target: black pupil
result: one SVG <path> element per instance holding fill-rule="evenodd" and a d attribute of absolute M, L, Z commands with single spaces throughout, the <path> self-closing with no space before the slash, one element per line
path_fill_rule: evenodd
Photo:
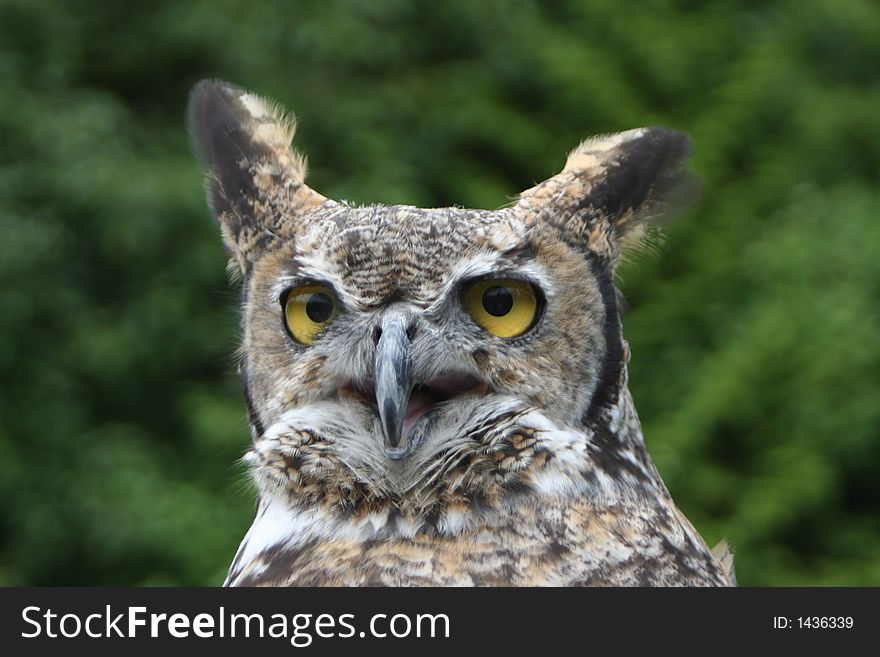
<path fill-rule="evenodd" d="M 482 297 L 483 308 L 490 314 L 497 317 L 505 316 L 512 310 L 514 300 L 513 296 L 509 288 L 498 286 L 491 286 L 484 291 Z"/>
<path fill-rule="evenodd" d="M 333 308 L 333 302 L 327 294 L 323 293 L 316 293 L 311 295 L 306 303 L 305 309 L 307 315 L 310 320 L 316 323 L 324 323 L 330 318 Z"/>

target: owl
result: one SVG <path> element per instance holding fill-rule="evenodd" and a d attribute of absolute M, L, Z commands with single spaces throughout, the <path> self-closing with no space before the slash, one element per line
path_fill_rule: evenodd
<path fill-rule="evenodd" d="M 648 453 L 627 383 L 629 351 L 621 329 L 621 299 L 614 279 L 621 252 L 694 185 L 685 167 L 691 144 L 684 134 L 661 128 L 644 128 L 586 140 L 569 155 L 564 169 L 497 211 L 378 204 L 362 207 L 326 198 L 306 185 L 306 160 L 291 148 L 295 123 L 270 102 L 222 81 L 201 81 L 191 92 L 187 119 L 196 152 L 206 171 L 208 201 L 243 287 L 240 368 L 253 443 L 245 457 L 259 495 L 257 514 L 231 565 L 225 585 L 450 586 L 733 585 L 731 554 L 711 550 L 673 501 Z"/>

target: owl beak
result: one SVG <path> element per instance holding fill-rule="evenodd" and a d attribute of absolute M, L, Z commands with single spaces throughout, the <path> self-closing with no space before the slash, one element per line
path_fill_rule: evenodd
<path fill-rule="evenodd" d="M 402 432 L 412 387 L 409 352 L 410 339 L 407 334 L 407 316 L 401 313 L 395 313 L 385 316 L 381 327 L 382 331 L 377 346 L 375 358 L 375 385 L 376 399 L 387 452 L 390 458 L 397 460 L 408 456 L 412 446 L 402 442 Z"/>

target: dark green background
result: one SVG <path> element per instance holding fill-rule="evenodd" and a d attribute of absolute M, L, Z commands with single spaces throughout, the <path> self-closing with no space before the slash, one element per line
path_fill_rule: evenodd
<path fill-rule="evenodd" d="M 218 584 L 254 512 L 253 494 L 237 461 L 249 441 L 232 353 L 237 343 L 237 292 L 228 285 L 221 242 L 204 203 L 201 173 L 189 149 L 182 121 L 188 89 L 201 77 L 221 77 L 280 100 L 300 117 L 297 145 L 311 157 L 310 184 L 326 195 L 351 201 L 495 207 L 561 168 L 567 152 L 587 135 L 656 124 L 684 129 L 696 140 L 694 167 L 704 179 L 704 199 L 666 231 L 666 244 L 624 266 L 620 283 L 632 307 L 624 322 L 633 353 L 631 382 L 650 450 L 674 497 L 711 544 L 725 536 L 734 543 L 742 585 L 880 584 L 880 215 L 880 6 L 874 0 L 481 2 L 48 2 L 0 1 L 0 584 Z"/>

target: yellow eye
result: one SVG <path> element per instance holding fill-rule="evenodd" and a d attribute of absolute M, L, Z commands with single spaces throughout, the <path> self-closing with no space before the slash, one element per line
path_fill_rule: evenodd
<path fill-rule="evenodd" d="M 317 285 L 299 287 L 291 290 L 285 302 L 285 318 L 288 330 L 295 340 L 304 345 L 309 345 L 313 344 L 319 333 L 332 323 L 337 313 L 337 306 L 334 295 L 328 287 Z"/>
<path fill-rule="evenodd" d="M 522 335 L 534 325 L 538 312 L 538 300 L 533 286 L 525 281 L 510 279 L 484 279 L 476 282 L 467 289 L 464 294 L 465 307 L 476 323 L 493 335 L 503 338 L 512 338 Z"/>

